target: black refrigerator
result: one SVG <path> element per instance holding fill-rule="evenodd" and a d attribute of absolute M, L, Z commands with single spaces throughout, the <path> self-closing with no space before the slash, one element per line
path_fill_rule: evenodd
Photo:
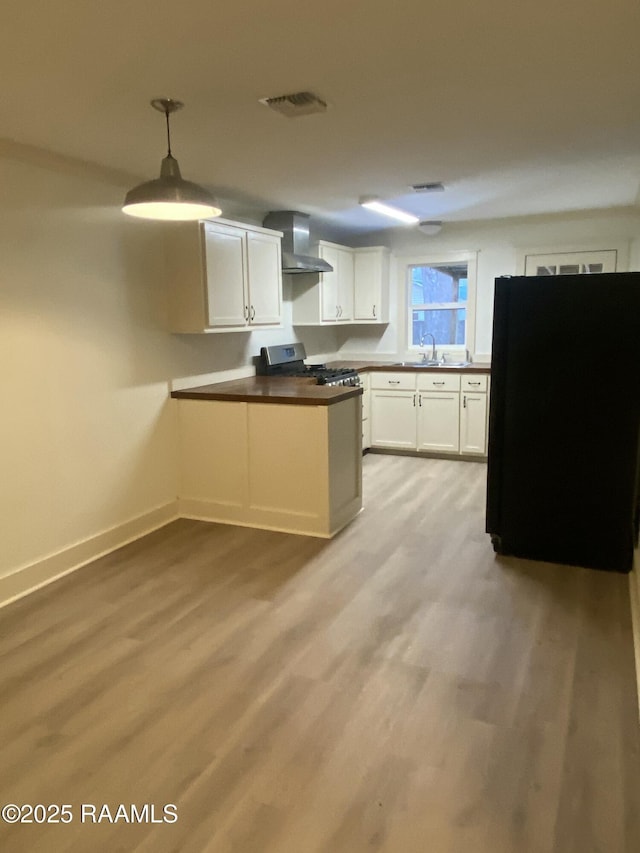
<path fill-rule="evenodd" d="M 495 283 L 490 401 L 486 530 L 497 553 L 572 565 L 627 572 L 632 568 L 634 546 L 638 545 L 640 462 L 640 273 L 605 273 L 561 276 L 501 277 Z"/>

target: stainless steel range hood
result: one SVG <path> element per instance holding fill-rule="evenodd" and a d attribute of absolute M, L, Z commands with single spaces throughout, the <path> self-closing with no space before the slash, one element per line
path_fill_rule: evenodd
<path fill-rule="evenodd" d="M 309 254 L 309 215 L 295 211 L 275 211 L 269 213 L 263 221 L 264 227 L 269 228 L 283 232 L 282 247 L 282 272 L 288 274 L 294 274 L 320 272 L 331 272 L 334 268 L 324 260 Z"/>

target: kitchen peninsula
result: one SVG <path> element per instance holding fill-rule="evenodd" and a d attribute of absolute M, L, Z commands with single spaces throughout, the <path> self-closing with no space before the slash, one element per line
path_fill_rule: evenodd
<path fill-rule="evenodd" d="M 310 379 L 258 376 L 172 392 L 171 396 L 178 401 L 180 448 L 179 512 L 186 517 L 330 538 L 352 520 L 362 508 L 362 485 L 361 388 L 314 385 Z"/>

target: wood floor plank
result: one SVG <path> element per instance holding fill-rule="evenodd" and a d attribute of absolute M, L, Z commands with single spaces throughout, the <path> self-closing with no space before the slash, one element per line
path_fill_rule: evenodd
<path fill-rule="evenodd" d="M 640 744 L 627 578 L 622 575 L 495 556 L 483 528 L 486 465 L 371 454 L 364 459 L 364 511 L 332 541 L 183 520 L 175 522 L 0 610 L 0 798 L 3 803 L 72 803 L 77 817 L 71 825 L 0 825 L 2 853 L 115 853 L 365 853 L 636 853 L 640 848 Z M 80 804 L 131 804 L 178 805 L 177 823 L 79 823 Z"/>

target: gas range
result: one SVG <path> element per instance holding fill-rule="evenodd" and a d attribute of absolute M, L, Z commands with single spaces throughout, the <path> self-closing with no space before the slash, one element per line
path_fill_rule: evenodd
<path fill-rule="evenodd" d="M 277 345 L 261 348 L 257 366 L 257 374 L 262 375 L 287 377 L 314 378 L 317 385 L 342 386 L 360 386 L 360 376 L 355 370 L 348 368 L 330 368 L 323 364 L 305 364 L 306 352 L 303 343 L 294 343 L 286 345 Z"/>

